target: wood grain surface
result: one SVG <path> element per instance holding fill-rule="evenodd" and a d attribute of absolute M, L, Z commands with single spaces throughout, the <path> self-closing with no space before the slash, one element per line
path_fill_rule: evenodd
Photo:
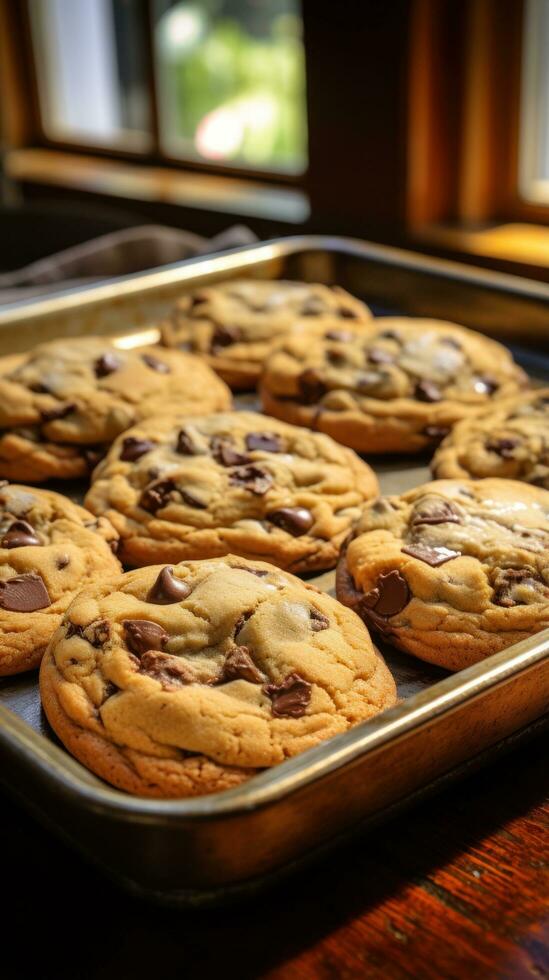
<path fill-rule="evenodd" d="M 344 980 L 361 977 L 388 980 L 486 980 L 540 980 L 549 975 L 548 848 L 549 738 L 540 736 L 487 768 L 335 854 L 321 864 L 250 903 L 226 909 L 189 912 L 158 908 L 127 896 L 49 836 L 7 798 L 0 798 L 3 851 L 1 872 L 3 902 L 0 974 L 5 979 L 133 980 L 266 978 L 270 980 Z"/>

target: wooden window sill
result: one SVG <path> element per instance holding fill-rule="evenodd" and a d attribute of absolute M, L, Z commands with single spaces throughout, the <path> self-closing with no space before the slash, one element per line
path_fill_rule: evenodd
<path fill-rule="evenodd" d="M 442 224 L 436 224 L 421 226 L 412 232 L 413 240 L 418 243 L 452 251 L 465 253 L 473 257 L 509 262 L 545 269 L 549 268 L 549 227 L 523 223 L 507 223 L 472 229 Z"/>
<path fill-rule="evenodd" d="M 6 176 L 14 181 L 55 186 L 131 200 L 149 201 L 221 212 L 246 217 L 253 217 L 300 225 L 308 219 L 310 210 L 307 196 L 299 189 L 278 187 L 247 179 L 212 175 L 112 160 L 50 149 L 25 148 L 10 150 L 5 154 L 4 163 Z"/>

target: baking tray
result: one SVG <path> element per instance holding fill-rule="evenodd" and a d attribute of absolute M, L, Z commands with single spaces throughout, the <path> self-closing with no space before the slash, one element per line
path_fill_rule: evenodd
<path fill-rule="evenodd" d="M 35 674 L 0 680 L 0 780 L 44 822 L 129 890 L 172 905 L 215 904 L 247 896 L 316 858 L 343 838 L 383 819 L 546 726 L 549 706 L 549 630 L 453 675 L 386 647 L 383 652 L 398 682 L 400 705 L 256 777 L 237 789 L 193 800 L 159 801 L 132 797 L 110 788 L 68 755 L 54 737 L 41 711 Z M 155 324 L 185 287 L 243 275 L 264 278 L 290 278 L 339 284 L 374 305 L 377 311 L 451 318 L 521 346 L 517 356 L 537 379 L 549 379 L 549 286 L 348 239 L 299 236 L 174 265 L 159 270 L 4 308 L 0 313 L 0 352 L 24 351 L 40 339 L 94 332 L 114 335 L 123 347 L 156 340 Z M 426 459 L 372 459 L 384 492 L 399 492 L 430 478 Z M 333 590 L 333 572 L 312 579 L 322 589 Z M 64 485 L 57 488 L 78 498 L 81 487 Z"/>

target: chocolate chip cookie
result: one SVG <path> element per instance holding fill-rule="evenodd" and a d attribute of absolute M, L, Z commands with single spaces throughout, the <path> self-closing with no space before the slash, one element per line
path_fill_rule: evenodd
<path fill-rule="evenodd" d="M 501 477 L 524 481 L 549 490 L 549 387 L 507 399 L 495 401 L 486 411 L 458 423 L 436 452 L 432 462 L 432 474 L 437 478 L 486 477 Z"/>
<path fill-rule="evenodd" d="M 339 563 L 337 577 L 337 597 L 360 614 L 368 626 L 376 630 L 390 642 L 413 655 L 456 671 L 549 627 L 549 491 L 515 481 L 492 479 L 476 480 L 436 480 L 397 497 L 384 497 L 367 506 Z"/>
<path fill-rule="evenodd" d="M 202 795 L 236 786 L 263 769 L 275 765 L 395 704 L 395 683 L 360 619 L 334 599 L 268 564 L 230 556 L 218 559 L 144 568 L 115 577 L 83 591 L 73 602 L 47 651 L 40 674 L 41 696 L 48 720 L 69 751 L 98 775 L 122 789 L 145 796 L 178 797 Z"/>
<path fill-rule="evenodd" d="M 358 330 L 351 323 L 336 332 L 318 325 L 301 334 L 285 338 L 273 348 L 266 361 L 261 384 L 263 407 L 268 414 L 327 433 L 340 442 L 364 453 L 416 452 L 436 445 L 458 420 L 477 411 L 494 398 L 515 393 L 526 383 L 526 377 L 506 349 L 495 341 L 460 326 L 439 321 L 404 318 L 378 318 Z"/>
<path fill-rule="evenodd" d="M 119 538 L 106 518 L 97 518 L 58 493 L 1 482 L 0 495 L 0 675 L 13 674 L 34 668 L 38 665 L 48 642 L 58 626 L 65 611 L 79 589 L 105 576 L 119 573 L 120 565 L 114 555 Z"/>
<path fill-rule="evenodd" d="M 338 287 L 282 281 L 235 280 L 230 282 L 195 289 L 181 298 L 170 316 L 160 327 L 165 345 L 202 354 L 219 375 L 234 389 L 249 389 L 256 386 L 264 360 L 273 339 L 312 322 L 326 321 L 335 329 L 341 322 L 370 320 L 371 313 L 364 304 Z"/>
<path fill-rule="evenodd" d="M 98 337 L 66 339 L 45 343 L 19 358 L 0 358 L 0 476 L 33 482 L 54 478 L 69 478 L 87 475 L 118 434 L 142 418 L 151 416 L 171 406 L 189 414 L 230 408 L 231 401 L 229 389 L 201 360 L 190 355 L 158 348 L 117 349 L 106 339 Z"/>
<path fill-rule="evenodd" d="M 340 546 L 360 512 L 361 504 L 378 493 L 377 479 L 367 464 L 328 437 L 251 412 L 237 412 L 191 418 L 169 416 L 149 420 L 125 432 L 113 445 L 105 460 L 97 467 L 85 505 L 96 514 L 108 516 L 121 536 L 121 560 L 131 565 L 221 556 L 230 553 L 266 559 L 281 567 L 300 572 L 335 567 Z"/>

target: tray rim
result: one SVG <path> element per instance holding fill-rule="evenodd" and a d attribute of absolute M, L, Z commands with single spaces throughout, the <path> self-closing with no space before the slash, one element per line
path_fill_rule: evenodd
<path fill-rule="evenodd" d="M 102 782 L 60 747 L 36 730 L 14 711 L 0 703 L 0 741 L 10 741 L 13 749 L 31 756 L 26 763 L 49 772 L 65 795 L 75 796 L 95 810 L 111 816 L 149 823 L 157 818 L 194 821 L 234 815 L 264 807 L 362 756 L 380 751 L 387 744 L 398 741 L 437 718 L 455 712 L 467 703 L 549 659 L 549 628 L 438 682 L 394 708 L 254 777 L 240 787 L 205 797 L 177 800 L 152 800 L 123 793 Z M 549 303 L 549 285 L 504 273 L 481 270 L 467 265 L 356 239 L 324 235 L 298 235 L 240 247 L 209 257 L 196 257 L 156 269 L 90 285 L 83 285 L 35 299 L 19 301 L 0 308 L 0 329 L 6 329 L 29 317 L 38 318 L 159 290 L 172 284 L 234 271 L 245 272 L 247 267 L 305 252 L 329 252 L 387 264 Z"/>
<path fill-rule="evenodd" d="M 481 269 L 467 264 L 349 237 L 324 235 L 298 235 L 272 239 L 256 244 L 234 248 L 209 257 L 197 256 L 154 269 L 130 274 L 122 277 L 106 279 L 94 284 L 77 286 L 28 300 L 22 300 L 0 306 L 0 328 L 9 327 L 29 317 L 49 316 L 68 311 L 77 306 L 82 308 L 115 299 L 154 291 L 176 283 L 191 280 L 196 276 L 214 276 L 223 271 L 242 270 L 259 262 L 285 258 L 303 251 L 329 251 L 344 255 L 352 255 L 376 262 L 394 265 L 414 271 L 448 278 L 474 286 L 520 295 L 524 298 L 549 302 L 549 284 L 502 272 Z"/>

